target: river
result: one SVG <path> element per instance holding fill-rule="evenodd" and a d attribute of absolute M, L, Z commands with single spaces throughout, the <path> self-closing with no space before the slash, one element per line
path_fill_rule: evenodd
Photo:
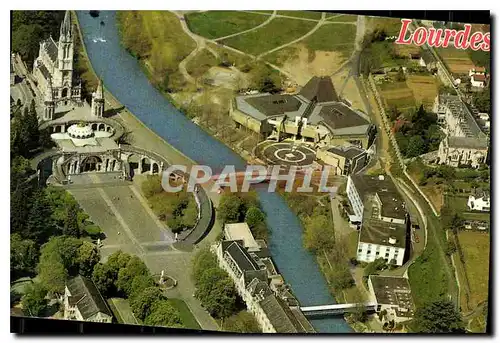
<path fill-rule="evenodd" d="M 200 164 L 205 164 L 219 170 L 225 165 L 235 165 L 237 169 L 245 166 L 244 160 L 238 155 L 219 141 L 209 135 L 180 112 L 156 89 L 152 86 L 137 60 L 133 57 L 121 46 L 114 11 L 101 11 L 98 18 L 91 17 L 87 11 L 77 11 L 87 52 L 94 69 L 108 90 L 141 121 L 153 131 L 188 157 Z M 276 193 L 259 192 L 260 201 L 267 216 L 266 220 L 271 234 L 269 245 L 272 257 L 279 271 L 284 277 L 303 306 L 331 304 L 336 302 L 329 293 L 326 282 L 313 255 L 302 246 L 302 227 L 297 217 L 291 210 L 280 195 Z M 343 318 L 338 317 L 310 320 L 317 331 L 323 333 L 338 333 L 353 332 Z"/>

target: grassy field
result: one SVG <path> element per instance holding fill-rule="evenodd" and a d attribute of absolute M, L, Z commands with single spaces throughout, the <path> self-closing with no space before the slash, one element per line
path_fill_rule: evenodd
<path fill-rule="evenodd" d="M 307 21 L 296 20 L 287 18 L 276 18 L 267 25 L 259 29 L 224 40 L 223 43 L 230 46 L 247 53 L 255 55 L 265 52 L 294 40 L 302 36 L 312 29 L 316 23 Z"/>
<path fill-rule="evenodd" d="M 118 323 L 133 324 L 138 324 L 138 323 L 132 312 L 127 299 L 119 298 L 112 298 L 107 300 L 108 304 L 112 311 L 118 322 Z"/>
<path fill-rule="evenodd" d="M 409 57 L 410 52 L 411 53 L 416 53 L 421 52 L 421 48 L 419 46 L 415 45 L 406 45 L 393 43 L 393 47 L 395 52 L 396 53 L 400 56 Z"/>
<path fill-rule="evenodd" d="M 123 43 L 126 48 L 139 58 L 143 60 L 145 64 L 149 69 L 156 81 L 163 81 L 163 78 L 167 72 L 172 72 L 177 70 L 179 62 L 185 58 L 196 46 L 195 42 L 187 35 L 183 32 L 178 19 L 172 12 L 166 11 L 124 11 L 119 13 L 118 20 Z"/>
<path fill-rule="evenodd" d="M 244 66 L 249 64 L 252 63 L 253 59 L 245 55 L 234 52 L 223 47 L 215 43 L 207 43 L 207 45 L 211 47 L 213 49 L 218 52 L 218 53 L 221 58 L 234 64 L 236 68 L 240 69 Z"/>
<path fill-rule="evenodd" d="M 467 209 L 467 198 L 466 196 L 454 195 L 447 195 L 446 198 L 446 203 L 458 213 L 462 213 L 466 211 Z"/>
<path fill-rule="evenodd" d="M 408 273 L 414 301 L 417 308 L 422 307 L 425 303 L 435 301 L 439 299 L 443 299 L 447 293 L 448 289 L 448 280 L 441 264 L 441 259 L 439 255 L 438 248 L 432 239 L 429 239 L 426 247 L 424 251 L 408 269 Z"/>
<path fill-rule="evenodd" d="M 436 80 L 433 76 L 417 75 L 409 75 L 406 81 L 407 85 L 413 92 L 417 104 L 423 104 L 428 110 L 432 107 L 435 99 L 438 93 L 438 85 Z"/>
<path fill-rule="evenodd" d="M 172 298 L 168 300 L 174 307 L 176 307 L 179 312 L 182 322 L 186 328 L 191 329 L 201 329 L 201 327 L 188 307 L 184 301 L 180 299 Z"/>
<path fill-rule="evenodd" d="M 218 65 L 219 62 L 215 56 L 206 49 L 202 49 L 204 50 L 199 51 L 195 57 L 190 60 L 186 66 L 188 73 L 195 78 L 199 78 L 204 74 L 212 67 Z"/>
<path fill-rule="evenodd" d="M 331 22 L 353 22 L 357 21 L 357 15 L 340 14 L 340 15 L 335 14 L 330 16 L 328 14 L 327 16 L 327 20 Z"/>
<path fill-rule="evenodd" d="M 458 234 L 458 239 L 464 255 L 465 264 L 465 268 L 469 281 L 471 294 L 470 295 L 470 304 L 473 308 L 482 302 L 488 299 L 489 264 L 490 242 L 490 236 L 488 232 L 466 231 L 460 231 Z"/>
<path fill-rule="evenodd" d="M 367 17 L 367 26 L 372 29 L 384 30 L 388 36 L 397 36 L 401 29 L 401 19 L 397 18 L 381 17 Z"/>
<path fill-rule="evenodd" d="M 461 74 L 468 74 L 470 69 L 474 68 L 474 64 L 471 60 L 467 51 L 468 50 L 460 50 L 453 47 L 449 47 L 447 48 L 437 48 L 436 50 L 441 57 L 444 61 L 448 68 L 452 73 Z"/>
<path fill-rule="evenodd" d="M 259 25 L 269 18 L 267 16 L 239 11 L 208 11 L 206 12 L 196 12 L 188 14 L 186 16 L 187 23 L 191 31 L 201 36 L 211 39 L 219 38 L 236 33 L 247 30 Z"/>
<path fill-rule="evenodd" d="M 380 85 L 380 93 L 386 104 L 388 108 L 395 106 L 401 111 L 412 108 L 416 106 L 415 96 L 413 91 L 408 86 L 405 81 L 399 82 L 390 82 L 384 83 Z"/>
<path fill-rule="evenodd" d="M 277 11 L 278 16 L 279 15 L 284 15 L 294 17 L 310 19 L 317 19 L 317 20 L 321 19 L 322 14 L 321 12 L 305 11 Z"/>
<path fill-rule="evenodd" d="M 310 36 L 303 41 L 307 46 L 311 50 L 333 51 L 337 50 L 336 49 L 335 45 L 346 45 L 354 48 L 354 44 L 356 33 L 356 27 L 353 25 L 326 25 L 322 26 Z"/>

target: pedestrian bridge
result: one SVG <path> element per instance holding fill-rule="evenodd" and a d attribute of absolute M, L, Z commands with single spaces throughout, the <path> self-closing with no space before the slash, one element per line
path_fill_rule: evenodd
<path fill-rule="evenodd" d="M 377 307 L 377 302 L 368 302 L 366 303 L 334 304 L 328 305 L 310 306 L 302 307 L 300 308 L 303 313 L 306 317 L 316 316 L 335 315 L 339 315 L 343 314 L 347 312 L 353 312 L 357 308 L 361 306 L 368 311 L 376 311 Z"/>

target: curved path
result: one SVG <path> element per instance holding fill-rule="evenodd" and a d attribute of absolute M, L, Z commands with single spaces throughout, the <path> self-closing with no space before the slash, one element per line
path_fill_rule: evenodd
<path fill-rule="evenodd" d="M 276 15 L 277 11 L 275 9 L 271 15 L 270 15 L 268 19 L 259 25 L 252 28 L 226 36 L 213 39 L 215 42 L 226 39 L 253 31 L 258 29 L 268 24 L 270 24 L 268 23 L 276 17 Z"/>
<path fill-rule="evenodd" d="M 291 45 L 292 45 L 306 38 L 311 35 L 315 32 L 324 24 L 325 20 L 325 14 L 323 11 L 321 20 L 317 21 L 317 25 L 312 29 L 308 32 L 302 36 L 290 42 L 273 49 L 263 53 L 258 56 L 258 58 L 262 58 L 261 57 L 279 50 Z"/>

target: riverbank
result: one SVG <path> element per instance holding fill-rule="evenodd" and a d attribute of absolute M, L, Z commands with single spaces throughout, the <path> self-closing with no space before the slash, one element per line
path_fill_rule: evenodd
<path fill-rule="evenodd" d="M 118 99 L 145 125 L 169 143 L 193 160 L 219 170 L 226 165 L 233 165 L 237 168 L 243 168 L 245 164 L 243 159 L 218 140 L 210 136 L 172 106 L 160 92 L 152 86 L 135 58 L 125 51 L 121 45 L 116 26 L 116 11 L 102 11 L 100 18 L 106 25 L 99 25 L 99 21 L 82 12 L 78 12 L 88 54 L 94 68 L 103 80 L 106 87 Z M 290 286 L 303 306 L 330 304 L 334 301 L 328 291 L 326 283 L 313 256 L 302 247 L 302 229 L 299 221 L 279 194 L 258 191 L 263 210 L 266 214 L 266 221 L 271 233 L 269 249 L 279 271 Z M 344 333 L 352 331 L 343 319 L 334 317 L 314 319 L 310 320 L 317 331 L 327 333 Z M 179 277 L 175 276 L 181 284 L 185 271 Z M 207 237 L 199 245 L 206 243 Z M 210 235 L 215 234 L 213 228 Z"/>

